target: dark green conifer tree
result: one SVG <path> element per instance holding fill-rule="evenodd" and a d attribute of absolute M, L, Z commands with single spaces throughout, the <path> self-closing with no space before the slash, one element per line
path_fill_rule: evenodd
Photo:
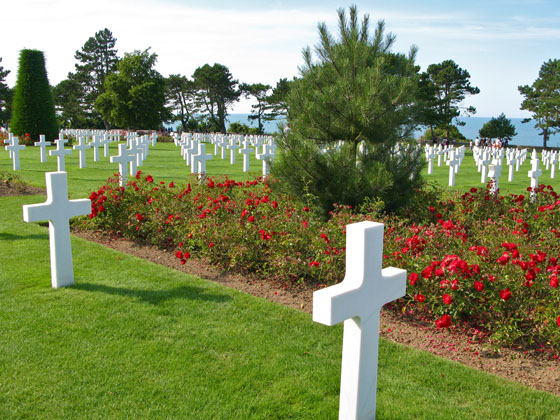
<path fill-rule="evenodd" d="M 38 140 L 40 134 L 45 134 L 47 141 L 57 138 L 58 126 L 55 114 L 53 95 L 48 81 L 43 51 L 24 49 L 20 53 L 18 74 L 14 94 L 10 129 L 15 135 L 22 136 L 28 132 L 32 140 Z"/>

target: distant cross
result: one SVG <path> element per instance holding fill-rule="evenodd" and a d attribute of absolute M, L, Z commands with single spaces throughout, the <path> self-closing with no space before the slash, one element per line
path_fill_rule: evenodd
<path fill-rule="evenodd" d="M 40 161 L 41 163 L 45 163 L 47 154 L 46 153 L 46 146 L 50 146 L 52 143 L 49 141 L 45 141 L 45 135 L 39 135 L 40 139 L 38 142 L 34 142 L 34 145 L 39 147 L 40 149 Z"/>
<path fill-rule="evenodd" d="M 65 156 L 72 153 L 72 149 L 64 149 L 64 144 L 69 141 L 63 138 L 61 134 L 59 139 L 55 140 L 57 147 L 55 150 L 50 150 L 49 153 L 50 156 L 57 156 L 57 163 L 58 171 L 60 172 L 65 170 Z"/>
<path fill-rule="evenodd" d="M 442 155 L 444 154 L 444 150 L 442 145 L 440 143 L 436 152 L 438 156 L 438 159 L 437 163 L 438 167 L 440 167 L 442 162 Z"/>
<path fill-rule="evenodd" d="M 13 137 L 13 135 L 10 131 L 8 134 L 8 138 L 4 140 L 4 144 L 6 145 L 6 150 L 9 150 L 9 158 L 10 158 L 14 157 L 11 155 L 13 155 L 11 150 L 7 149 L 7 145 L 8 146 L 12 145 L 14 135 Z"/>
<path fill-rule="evenodd" d="M 191 160 L 192 155 L 196 154 L 198 150 L 198 145 L 199 141 L 196 139 L 192 139 L 189 146 L 184 148 L 184 154 L 183 156 L 186 162 L 186 166 L 191 166 Z"/>
<path fill-rule="evenodd" d="M 233 165 L 236 163 L 236 150 L 240 148 L 240 147 L 237 142 L 237 138 L 231 138 L 229 142 L 230 144 L 225 147 L 230 150 L 230 164 Z"/>
<path fill-rule="evenodd" d="M 131 143 L 131 148 L 126 149 L 126 154 L 127 152 L 131 159 L 129 165 L 129 172 L 131 176 L 136 176 L 136 175 L 138 171 L 138 166 L 140 151 L 134 147 L 133 148 L 134 143 L 133 139 Z M 140 158 L 140 166 L 142 162 Z"/>
<path fill-rule="evenodd" d="M 67 172 L 51 172 L 46 174 L 47 201 L 43 203 L 23 206 L 23 217 L 25 222 L 32 222 L 49 220 L 49 231 L 51 274 L 52 287 L 56 288 L 74 285 L 73 267 L 69 223 L 69 219 L 75 216 L 89 214 L 91 210 L 91 199 L 68 200 L 67 181 Z"/>
<path fill-rule="evenodd" d="M 271 162 L 275 155 L 272 150 L 272 146 L 265 144 L 263 147 L 263 153 L 259 154 L 256 155 L 256 158 L 263 161 L 262 168 L 262 175 L 266 177 L 269 173 L 269 162 Z"/>
<path fill-rule="evenodd" d="M 553 179 L 555 178 L 556 167 L 558 163 L 558 156 L 557 152 L 553 152 L 549 158 L 549 161 L 551 165 L 551 171 L 550 178 Z"/>
<path fill-rule="evenodd" d="M 191 173 L 206 174 L 206 161 L 213 158 L 213 154 L 206 154 L 206 149 L 205 151 L 206 144 L 200 142 L 199 147 L 198 154 L 191 154 Z"/>
<path fill-rule="evenodd" d="M 11 156 L 13 161 L 13 170 L 20 170 L 20 163 L 19 152 L 22 150 L 26 149 L 26 145 L 20 145 L 19 143 L 19 139 L 17 136 L 13 136 L 11 140 L 11 144 L 7 146 L 4 148 L 10 152 L 11 152 Z"/>
<path fill-rule="evenodd" d="M 153 132 L 151 136 L 151 143 L 152 147 L 155 147 L 157 142 L 157 137 L 158 137 L 156 132 Z"/>
<path fill-rule="evenodd" d="M 109 150 L 109 145 L 112 141 L 112 136 L 106 133 L 102 136 L 101 143 L 103 145 L 104 151 L 104 157 L 108 157 L 110 155 Z"/>
<path fill-rule="evenodd" d="M 515 153 L 511 153 L 508 157 L 506 161 L 508 165 L 509 169 L 508 170 L 508 182 L 513 182 L 513 178 L 515 166 L 516 166 L 519 159 L 518 158 Z"/>
<path fill-rule="evenodd" d="M 118 145 L 119 154 L 115 156 L 110 156 L 110 162 L 115 164 L 115 162 L 119 164 L 119 172 L 121 176 L 119 183 L 120 186 L 124 186 L 126 184 L 128 176 L 128 163 L 136 159 L 128 153 L 126 144 L 123 143 Z"/>
<path fill-rule="evenodd" d="M 217 141 L 220 148 L 220 157 L 222 160 L 225 159 L 226 155 L 226 147 L 228 144 L 228 140 L 226 136 L 223 135 L 219 137 Z"/>
<path fill-rule="evenodd" d="M 446 163 L 449 165 L 449 186 L 455 186 L 455 180 L 456 166 L 459 162 L 459 158 L 455 156 L 455 150 L 450 150 L 449 153 L 449 158 Z"/>
<path fill-rule="evenodd" d="M 313 299 L 313 321 L 331 326 L 344 321 L 340 398 L 339 419 L 348 419 L 366 420 L 375 419 L 376 403 L 380 311 L 383 305 L 401 297 L 406 293 L 406 271 L 392 267 L 382 269 L 383 243 L 383 224 L 366 221 L 347 225 L 346 244 L 346 274 L 342 283 L 314 292 Z"/>
<path fill-rule="evenodd" d="M 531 179 L 531 198 L 533 202 L 536 198 L 536 193 L 538 186 L 538 179 L 542 174 L 542 170 L 539 169 L 539 160 L 534 149 L 531 161 L 532 165 L 532 169 L 528 173 L 528 175 Z"/>
<path fill-rule="evenodd" d="M 430 176 L 433 172 L 433 160 L 437 155 L 432 147 L 428 147 L 427 151 L 426 152 L 426 157 L 428 161 L 428 174 L 430 174 Z"/>
<path fill-rule="evenodd" d="M 239 149 L 239 153 L 243 154 L 243 172 L 248 172 L 250 166 L 249 162 L 249 158 L 250 154 L 255 150 L 249 147 L 249 140 L 246 138 L 243 142 L 243 147 Z"/>
<path fill-rule="evenodd" d="M 78 144 L 73 146 L 73 149 L 79 151 L 79 168 L 85 168 L 86 166 L 86 150 L 90 148 L 91 148 L 91 143 L 89 144 L 86 143 L 86 137 L 84 136 L 78 136 L 79 143 Z M 95 155 L 95 150 L 94 153 Z"/>
<path fill-rule="evenodd" d="M 104 142 L 101 140 L 101 136 L 96 135 L 92 135 L 92 140 L 89 144 L 89 146 L 93 148 L 93 161 L 98 163 L 99 159 L 99 147 L 104 146 Z"/>
<path fill-rule="evenodd" d="M 482 157 L 480 161 L 481 165 L 481 183 L 486 183 L 488 166 L 490 164 L 491 160 L 490 161 L 489 155 L 487 151 L 484 151 Z"/>
<path fill-rule="evenodd" d="M 493 165 L 489 165 L 489 168 L 488 177 L 492 179 L 493 180 L 493 184 L 492 188 L 491 193 L 496 194 L 497 194 L 499 187 L 499 178 L 501 175 L 502 165 L 498 163 L 500 162 L 498 161 L 494 161 Z"/>
<path fill-rule="evenodd" d="M 130 147 L 131 140 L 136 138 L 137 134 L 138 133 L 132 132 L 127 132 L 125 136 L 125 138 L 127 142 L 127 147 Z"/>

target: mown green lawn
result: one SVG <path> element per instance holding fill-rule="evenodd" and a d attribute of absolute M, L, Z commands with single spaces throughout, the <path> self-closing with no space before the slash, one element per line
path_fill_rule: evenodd
<path fill-rule="evenodd" d="M 310 315 L 145 261 L 78 238 L 72 238 L 76 286 L 53 291 L 50 286 L 48 230 L 35 223 L 27 224 L 22 221 L 22 205 L 45 201 L 44 195 L 19 197 L 0 197 L 0 409 L 0 419 L 171 419 L 337 419 L 342 339 L 342 326 L 328 327 L 313 323 Z M 560 419 L 560 399 L 425 353 L 381 340 L 377 419 Z M 142 167 L 157 180 L 172 181 L 187 171 L 174 145 L 158 144 Z M 71 198 L 81 198 L 100 185 L 115 169 L 103 161 L 78 170 L 76 154 L 76 164 L 68 163 Z M 51 161 L 44 167 L 38 163 L 38 151 L 23 157 L 21 175 L 36 185 L 44 184 L 44 169 L 57 170 Z M 6 169 L 7 153 L 0 153 L 0 170 Z"/>

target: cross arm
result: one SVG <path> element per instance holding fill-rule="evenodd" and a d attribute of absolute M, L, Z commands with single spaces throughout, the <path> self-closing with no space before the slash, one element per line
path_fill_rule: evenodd
<path fill-rule="evenodd" d="M 313 297 L 313 321 L 327 325 L 332 326 L 358 315 L 356 308 L 355 302 L 359 299 L 361 290 L 353 285 L 343 281 L 343 282 L 333 286 L 314 292 Z"/>
<path fill-rule="evenodd" d="M 52 216 L 49 205 L 44 203 L 38 203 L 40 204 L 26 205 L 23 206 L 23 218 L 25 222 L 35 222 L 47 220 L 51 220 Z"/>

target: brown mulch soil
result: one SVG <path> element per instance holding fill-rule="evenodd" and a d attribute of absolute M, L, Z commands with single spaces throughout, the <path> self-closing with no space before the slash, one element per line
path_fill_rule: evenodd
<path fill-rule="evenodd" d="M 556 356 L 546 351 L 501 349 L 497 353 L 488 342 L 475 331 L 458 328 L 439 330 L 435 327 L 433 322 L 427 322 L 389 310 L 383 310 L 381 314 L 381 336 L 389 340 L 410 347 L 426 351 L 483 371 L 516 381 L 539 390 L 546 391 L 560 396 L 560 355 Z M 306 312 L 312 313 L 313 289 L 304 287 L 287 287 L 250 275 L 233 273 L 222 270 L 202 260 L 189 259 L 186 264 L 181 265 L 173 253 L 151 246 L 143 246 L 123 239 L 111 237 L 97 232 L 74 230 L 73 234 L 82 238 L 99 243 L 119 251 L 136 256 L 167 267 L 215 282 L 234 289 Z M 23 190 L 0 181 L 0 196 L 38 194 L 45 194 L 44 189 L 28 186 Z"/>
<path fill-rule="evenodd" d="M 5 180 L 0 180 L 0 196 L 30 195 L 39 194 L 46 194 L 46 190 L 43 188 L 32 186 L 26 184 L 12 183 L 8 182 Z"/>

